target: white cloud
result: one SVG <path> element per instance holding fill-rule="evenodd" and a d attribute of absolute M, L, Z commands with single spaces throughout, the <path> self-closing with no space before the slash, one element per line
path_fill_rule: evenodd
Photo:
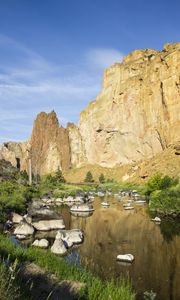
<path fill-rule="evenodd" d="M 84 107 L 92 100 L 96 97 L 101 88 L 102 70 L 116 61 L 120 61 L 123 54 L 119 51 L 111 49 L 93 49 L 84 55 L 85 59 L 71 66 L 67 64 L 55 65 L 48 61 L 38 54 L 16 41 L 0 34 L 0 46 L 11 50 L 12 58 L 4 60 L 0 55 L 0 134 L 0 140 L 19 139 L 17 140 L 28 139 L 30 132 L 30 127 L 37 113 L 41 111 L 51 111 L 53 108 L 57 113 L 61 124 L 65 125 L 68 121 L 73 122 L 77 122 L 79 118 L 79 114 Z M 18 126 L 21 126 L 21 130 L 19 130 Z"/>
<path fill-rule="evenodd" d="M 121 62 L 123 57 L 123 53 L 119 51 L 114 49 L 96 48 L 98 49 L 91 49 L 87 54 L 87 58 L 92 65 L 98 68 L 104 69 L 110 66 L 116 62 Z"/>

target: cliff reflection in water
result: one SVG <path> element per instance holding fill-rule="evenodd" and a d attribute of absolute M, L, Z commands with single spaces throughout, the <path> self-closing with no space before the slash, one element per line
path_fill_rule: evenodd
<path fill-rule="evenodd" d="M 81 263 L 86 265 L 92 270 L 104 278 L 118 277 L 122 274 L 128 274 L 136 291 L 139 293 L 139 299 L 142 299 L 142 293 L 147 290 L 152 290 L 157 293 L 157 300 L 175 300 L 180 299 L 180 236 L 175 236 L 170 240 L 165 239 L 162 234 L 159 225 L 154 224 L 150 219 L 146 211 L 146 206 L 138 207 L 133 211 L 124 211 L 121 204 L 112 199 L 111 205 L 109 209 L 105 209 L 101 208 L 99 198 L 94 203 L 95 211 L 92 216 L 85 218 L 71 216 L 69 224 L 71 228 L 79 228 L 84 230 L 85 234 L 85 238 L 84 242 L 79 248 Z M 132 265 L 121 264 L 116 261 L 116 255 L 125 253 L 130 253 L 135 256 L 135 260 Z"/>

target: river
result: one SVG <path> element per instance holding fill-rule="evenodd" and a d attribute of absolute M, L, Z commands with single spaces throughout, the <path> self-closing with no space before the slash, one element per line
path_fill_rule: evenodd
<path fill-rule="evenodd" d="M 83 244 L 72 250 L 68 255 L 67 259 L 73 263 L 85 265 L 93 272 L 97 274 L 104 279 L 109 278 L 117 278 L 123 275 L 129 277 L 137 294 L 137 299 L 143 299 L 143 292 L 152 290 L 153 292 L 157 293 L 156 300 L 176 300 L 180 299 L 180 247 L 179 224 L 165 221 L 158 225 L 153 223 L 148 213 L 148 205 L 135 206 L 134 211 L 124 211 L 122 203 L 114 198 L 109 197 L 110 208 L 101 208 L 102 198 L 96 197 L 94 204 L 95 211 L 90 217 L 77 217 L 70 215 L 69 208 L 63 207 L 61 211 L 66 225 L 66 229 L 78 228 L 83 230 L 85 234 L 85 238 Z M 129 265 L 117 262 L 116 258 L 118 254 L 124 254 L 129 252 L 136 257 L 133 263 Z"/>

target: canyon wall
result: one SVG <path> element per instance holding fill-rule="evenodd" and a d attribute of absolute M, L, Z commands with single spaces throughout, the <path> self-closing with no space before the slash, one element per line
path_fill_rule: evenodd
<path fill-rule="evenodd" d="M 51 113 L 47 114 L 43 112 L 38 115 L 34 123 L 31 139 L 31 149 L 32 167 L 34 173 L 42 174 L 55 172 L 59 168 L 64 171 L 70 168 L 71 164 L 70 153 L 69 138 L 67 129 L 60 126 L 55 112 L 53 110 Z"/>
<path fill-rule="evenodd" d="M 135 51 L 123 59 L 123 63 L 116 63 L 105 71 L 104 75 L 102 92 L 98 96 L 81 114 L 78 128 L 84 147 L 84 157 L 87 162 L 91 164 L 97 164 L 107 167 L 113 167 L 117 165 L 131 163 L 153 156 L 162 151 L 171 144 L 178 141 L 180 129 L 180 43 L 175 44 L 169 44 L 165 46 L 163 51 L 159 52 L 149 49 Z"/>
<path fill-rule="evenodd" d="M 90 103 L 86 109 L 81 113 L 79 122 L 77 126 L 71 123 L 68 124 L 67 129 L 60 126 L 56 115 L 54 111 L 48 114 L 40 112 L 35 121 L 31 138 L 29 142 L 17 144 L 15 143 L 6 143 L 1 146 L 0 153 L 0 157 L 10 161 L 15 165 L 17 164 L 17 157 L 21 158 L 21 169 L 27 169 L 28 154 L 32 159 L 33 172 L 41 174 L 55 172 L 58 167 L 64 170 L 86 164 L 96 164 L 105 167 L 113 167 L 126 164 L 133 163 L 152 157 L 164 150 L 172 144 L 178 143 L 180 139 L 179 135 L 180 129 L 180 43 L 174 44 L 167 44 L 161 52 L 150 49 L 134 51 L 123 59 L 122 63 L 116 63 L 104 72 L 103 87 L 101 92 L 94 101 Z"/>

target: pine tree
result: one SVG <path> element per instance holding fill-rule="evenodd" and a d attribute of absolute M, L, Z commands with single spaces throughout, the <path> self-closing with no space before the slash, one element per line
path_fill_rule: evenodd
<path fill-rule="evenodd" d="M 89 171 L 88 171 L 84 180 L 84 182 L 88 182 L 89 183 L 94 182 L 94 180 L 91 172 Z"/>
<path fill-rule="evenodd" d="M 101 175 L 99 177 L 99 182 L 101 183 L 105 183 L 105 178 L 103 174 L 101 172 Z"/>
<path fill-rule="evenodd" d="M 65 183 L 66 182 L 61 170 L 60 170 L 59 166 L 58 169 L 55 174 L 55 178 L 58 184 L 59 183 Z"/>

